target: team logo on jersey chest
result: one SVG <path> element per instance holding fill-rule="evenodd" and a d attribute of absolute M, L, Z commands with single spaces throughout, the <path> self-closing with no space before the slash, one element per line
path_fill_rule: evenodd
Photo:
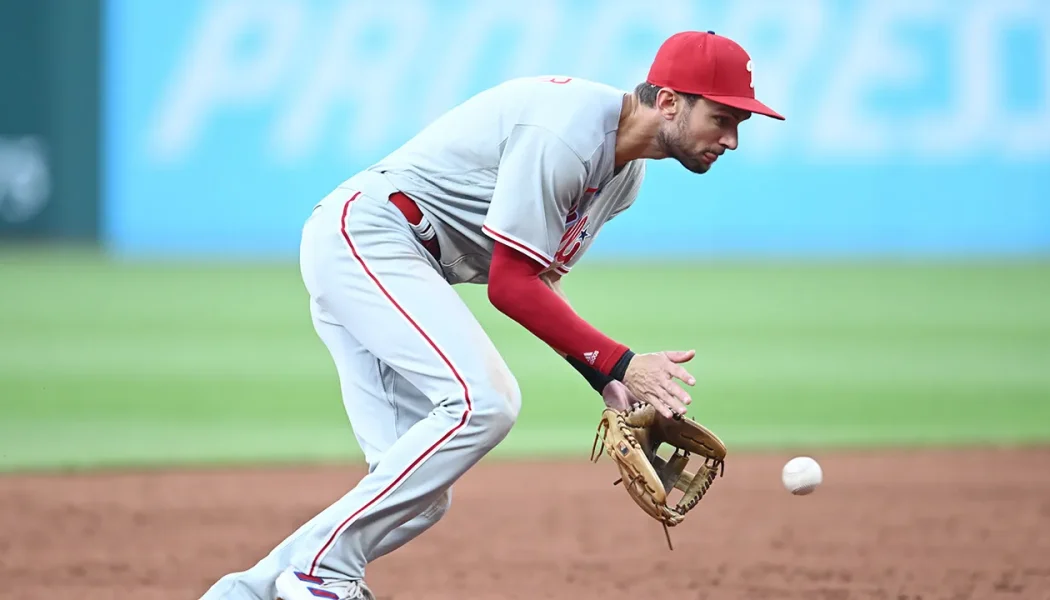
<path fill-rule="evenodd" d="M 566 230 L 561 239 L 558 251 L 555 255 L 555 261 L 563 265 L 568 264 L 581 248 L 584 242 L 590 235 L 586 229 L 589 218 L 586 214 L 574 221 Z"/>
<path fill-rule="evenodd" d="M 565 265 L 578 253 L 586 239 L 592 235 L 587 230 L 588 215 L 583 215 L 582 199 L 576 201 L 571 207 L 566 216 L 566 229 L 560 241 L 558 250 L 555 256 L 555 262 Z M 585 196 L 590 196 L 592 200 L 600 194 L 600 189 L 596 187 L 588 187 L 585 191 Z"/>

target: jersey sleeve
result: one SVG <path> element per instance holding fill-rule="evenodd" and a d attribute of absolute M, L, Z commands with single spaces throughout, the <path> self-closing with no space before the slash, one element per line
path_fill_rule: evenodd
<path fill-rule="evenodd" d="M 566 218 L 573 202 L 582 195 L 587 177 L 586 168 L 580 157 L 556 134 L 540 127 L 520 125 L 513 129 L 505 144 L 499 164 L 493 196 L 482 228 L 486 235 L 526 255 L 546 268 L 552 264 L 566 225 Z"/>
<path fill-rule="evenodd" d="M 645 172 L 645 160 L 636 160 L 631 162 L 615 177 L 607 184 L 601 192 L 609 206 L 605 220 L 595 223 L 592 227 L 582 230 L 587 232 L 582 236 L 577 236 L 577 242 L 580 247 L 570 254 L 568 260 L 556 267 L 557 272 L 563 275 L 567 274 L 571 269 L 582 257 L 590 247 L 601 229 L 610 221 L 631 206 L 637 198 Z"/>

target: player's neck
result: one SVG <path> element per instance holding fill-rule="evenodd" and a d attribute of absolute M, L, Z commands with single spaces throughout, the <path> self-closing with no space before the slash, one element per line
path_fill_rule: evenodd
<path fill-rule="evenodd" d="M 617 134 L 615 152 L 615 167 L 617 171 L 630 161 L 644 158 L 659 159 L 667 157 L 661 150 L 657 141 L 657 134 L 660 124 L 660 117 L 658 112 L 654 110 L 647 110 L 647 106 L 642 105 L 634 94 L 625 94 Z"/>

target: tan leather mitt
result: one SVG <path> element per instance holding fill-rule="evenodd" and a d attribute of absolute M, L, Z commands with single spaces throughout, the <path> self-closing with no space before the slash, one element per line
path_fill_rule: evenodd
<path fill-rule="evenodd" d="M 622 482 L 629 495 L 647 514 L 663 524 L 666 534 L 666 528 L 678 525 L 706 494 L 716 477 L 724 473 L 724 463 L 727 451 L 723 442 L 712 432 L 692 419 L 671 420 L 661 416 L 651 405 L 641 404 L 624 411 L 608 408 L 603 411 L 591 456 L 592 461 L 597 462 L 602 453 L 597 444 L 601 442 L 607 454 L 616 462 L 622 477 L 614 485 Z M 665 443 L 675 450 L 666 459 L 657 453 Z M 676 489 L 683 493 L 677 504 L 670 504 L 670 493 Z M 697 458 L 700 463 L 693 471 L 686 470 L 687 465 Z"/>

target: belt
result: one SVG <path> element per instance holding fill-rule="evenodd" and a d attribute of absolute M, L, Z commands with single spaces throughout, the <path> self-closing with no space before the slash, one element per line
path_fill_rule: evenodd
<path fill-rule="evenodd" d="M 395 192 L 388 197 L 393 205 L 403 214 L 421 243 L 435 259 L 440 259 L 440 250 L 435 230 L 414 201 L 402 192 Z"/>

